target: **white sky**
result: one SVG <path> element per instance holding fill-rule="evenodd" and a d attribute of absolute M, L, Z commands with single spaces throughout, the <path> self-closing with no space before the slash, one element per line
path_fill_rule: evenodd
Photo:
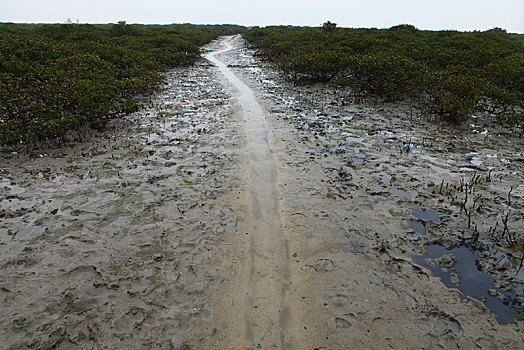
<path fill-rule="evenodd" d="M 330 0 L 190 0 L 145 0 L 139 1 L 127 0 L 0 0 L 0 22 L 38 22 L 59 23 L 64 22 L 68 17 L 75 21 L 79 19 L 81 23 L 112 23 L 122 20 L 132 23 L 203 23 L 207 24 L 228 23 L 247 25 L 261 25 L 284 24 L 318 26 L 327 20 L 334 22 L 343 27 L 370 27 L 385 28 L 400 24 L 412 24 L 421 29 L 485 30 L 495 27 L 501 27 L 511 32 L 524 33 L 524 0 Z"/>

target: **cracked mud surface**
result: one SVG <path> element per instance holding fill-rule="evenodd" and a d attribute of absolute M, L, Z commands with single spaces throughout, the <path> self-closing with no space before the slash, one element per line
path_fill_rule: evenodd
<path fill-rule="evenodd" d="M 114 131 L 93 136 L 74 146 L 16 155 L 3 154 L 0 178 L 0 301 L 2 309 L 0 337 L 5 348 L 179 348 L 186 339 L 193 349 L 224 349 L 473 348 L 519 349 L 523 341 L 523 321 L 500 323 L 484 302 L 464 294 L 460 288 L 459 259 L 451 252 L 431 259 L 431 246 L 471 247 L 479 266 L 493 278 L 495 289 L 485 290 L 485 296 L 522 308 L 523 282 L 518 276 L 519 254 L 506 248 L 501 225 L 507 211 L 509 228 L 522 238 L 524 193 L 522 166 L 524 141 L 481 116 L 464 129 L 450 128 L 426 119 L 402 105 L 353 105 L 345 92 L 322 86 L 305 88 L 289 86 L 272 66 L 258 60 L 237 36 L 229 41 L 234 49 L 217 55 L 253 92 L 263 112 L 268 132 L 265 140 L 277 171 L 260 193 L 270 192 L 261 206 L 277 205 L 275 238 L 267 240 L 256 219 L 254 168 L 250 148 L 256 143 L 247 131 L 246 111 L 234 86 L 207 60 L 193 67 L 168 73 L 165 89 L 155 97 L 150 108 L 115 123 Z M 473 189 L 465 209 L 472 207 L 475 196 L 481 196 L 473 211 L 470 226 L 461 205 L 466 193 L 460 184 L 471 182 Z M 435 266 L 449 271 L 451 289 L 430 271 Z M 223 42 L 210 45 L 209 50 L 224 50 Z"/>

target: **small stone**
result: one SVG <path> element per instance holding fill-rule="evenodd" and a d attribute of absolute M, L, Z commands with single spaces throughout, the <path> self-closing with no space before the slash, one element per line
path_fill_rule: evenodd
<path fill-rule="evenodd" d="M 157 253 L 159 254 L 154 254 L 153 256 L 153 260 L 158 261 L 159 261 L 163 260 L 163 256 L 164 257 L 162 253 Z"/>
<path fill-rule="evenodd" d="M 460 278 L 457 273 L 452 272 L 450 275 L 451 283 L 455 285 L 458 285 L 460 282 Z"/>
<path fill-rule="evenodd" d="M 444 254 L 443 256 L 437 259 L 436 260 L 439 266 L 450 268 L 452 268 L 455 263 L 459 261 L 459 259 L 452 254 Z"/>
<path fill-rule="evenodd" d="M 104 286 L 104 283 L 101 281 L 94 281 L 93 283 L 93 287 L 98 288 Z"/>

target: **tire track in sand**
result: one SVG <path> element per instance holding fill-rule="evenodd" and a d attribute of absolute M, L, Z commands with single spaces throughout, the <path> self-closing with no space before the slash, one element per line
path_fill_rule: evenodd
<path fill-rule="evenodd" d="M 228 325 L 228 330 L 222 340 L 229 350 L 241 347 L 249 349 L 291 349 L 293 344 L 286 344 L 286 330 L 291 308 L 286 306 L 285 299 L 290 278 L 287 240 L 284 236 L 281 222 L 278 189 L 278 166 L 269 142 L 270 132 L 266 125 L 262 108 L 256 100 L 252 90 L 245 84 L 222 62 L 216 56 L 232 49 L 230 42 L 225 40 L 225 49 L 209 53 L 206 58 L 217 66 L 228 82 L 239 92 L 236 97 L 243 113 L 247 147 L 245 166 L 243 173 L 247 190 L 245 201 L 247 213 L 242 232 L 248 240 L 249 253 L 244 260 L 236 280 L 231 281 L 230 293 L 226 299 L 228 315 L 223 315 Z"/>

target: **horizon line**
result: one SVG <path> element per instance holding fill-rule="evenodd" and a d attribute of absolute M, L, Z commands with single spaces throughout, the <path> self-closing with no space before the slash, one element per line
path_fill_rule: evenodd
<path fill-rule="evenodd" d="M 68 24 L 75 25 L 89 24 L 92 25 L 102 25 L 117 24 L 122 21 L 129 25 L 179 25 L 183 24 L 196 25 L 232 25 L 241 26 L 249 28 L 258 27 L 262 28 L 265 27 L 279 26 L 298 27 L 309 27 L 314 28 L 321 27 L 322 24 L 315 25 L 303 24 L 253 24 L 223 23 L 173 22 L 167 23 L 137 22 L 128 22 L 124 20 L 113 22 L 77 22 L 73 21 L 69 24 L 67 20 L 63 22 L 30 22 L 28 21 L 24 22 L 0 21 L 0 24 L 16 24 L 39 25 L 43 24 L 58 25 Z M 500 29 L 505 31 L 509 34 L 524 34 L 524 32 L 512 32 L 503 27 L 495 26 L 488 29 L 477 29 L 469 30 L 452 28 L 430 29 L 423 29 L 409 23 L 401 23 L 387 27 L 376 27 L 372 26 L 366 27 L 359 27 L 337 26 L 337 28 L 348 29 L 389 29 L 397 26 L 406 25 L 414 26 L 417 30 L 426 31 L 446 31 L 469 32 L 483 32 L 495 29 Z"/>

